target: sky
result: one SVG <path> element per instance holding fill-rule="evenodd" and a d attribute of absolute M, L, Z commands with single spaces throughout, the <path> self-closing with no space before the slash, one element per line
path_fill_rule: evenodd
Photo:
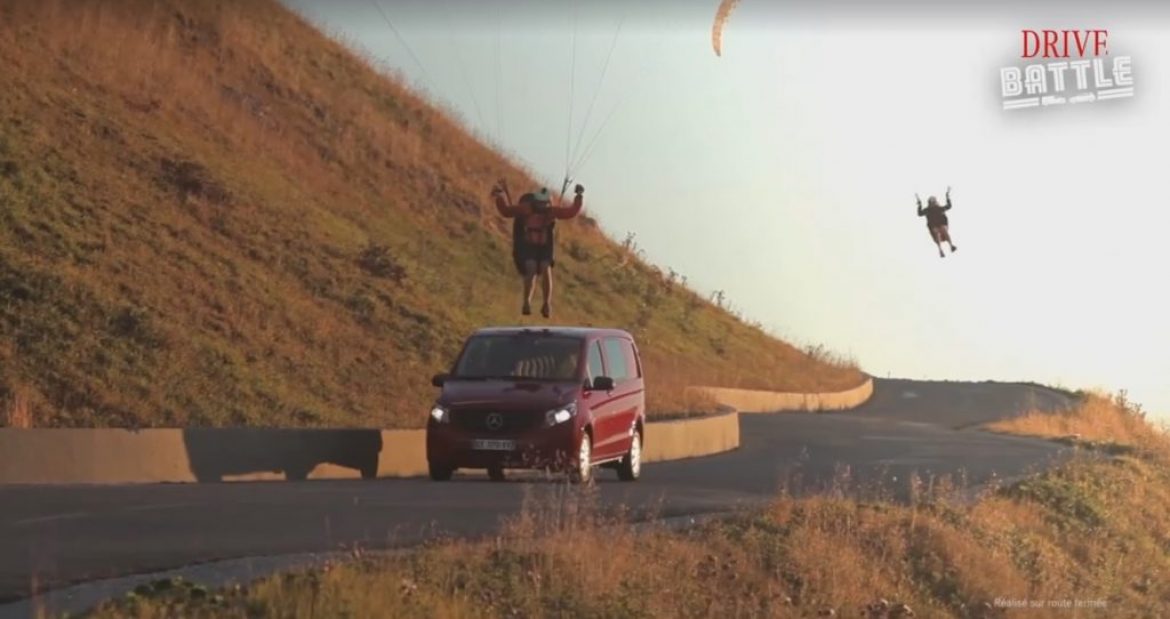
<path fill-rule="evenodd" d="M 482 138 L 524 163 L 555 189 L 568 169 L 587 189 L 586 208 L 616 240 L 632 232 L 651 263 L 676 270 L 704 294 L 721 289 L 732 306 L 786 340 L 821 345 L 854 358 L 874 376 L 966 380 L 1029 380 L 1068 387 L 1123 390 L 1154 415 L 1170 421 L 1170 260 L 1161 241 L 1170 219 L 1164 183 L 1170 116 L 1167 77 L 1170 60 L 1170 7 L 1151 3 L 1038 2 L 1024 9 L 1007 2 L 774 2 L 743 0 L 725 25 L 722 58 L 710 46 L 715 0 L 643 3 L 575 0 L 285 0 L 325 30 L 361 49 L 456 115 Z M 1021 29 L 1108 29 L 1109 54 L 1132 56 L 1135 92 L 1131 99 L 1025 110 L 1001 110 L 999 68 L 1036 62 L 1021 60 Z M 941 196 L 952 186 L 951 232 L 959 252 L 940 260 L 914 205 L 914 194 Z"/>

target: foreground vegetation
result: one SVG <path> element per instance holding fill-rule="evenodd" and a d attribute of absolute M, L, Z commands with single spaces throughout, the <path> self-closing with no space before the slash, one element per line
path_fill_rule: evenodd
<path fill-rule="evenodd" d="M 1002 487 L 985 489 L 976 500 L 944 481 L 913 480 L 910 505 L 857 499 L 862 490 L 842 481 L 834 494 L 812 497 L 780 496 L 767 508 L 681 530 L 631 524 L 617 516 L 592 509 L 592 496 L 557 488 L 545 490 L 499 538 L 483 543 L 446 542 L 394 557 L 363 557 L 325 569 L 283 575 L 222 593 L 172 586 L 143 590 L 98 610 L 94 616 L 295 617 L 809 617 L 833 613 L 841 617 L 981 617 L 1158 617 L 1170 609 L 1170 443 L 1163 437 L 1155 442 L 1129 443 L 1127 437 L 1110 437 L 1134 450 L 1120 457 L 1090 451 L 1054 469 Z M 1131 420 L 1141 414 L 1098 397 L 1070 415 L 1088 418 L 1104 413 Z"/>
<path fill-rule="evenodd" d="M 475 140 L 455 122 L 273 0 L 238 2 L 155 0 L 96 2 L 0 0 L 0 293 L 0 424 L 22 426 L 419 426 L 434 395 L 428 377 L 449 365 L 464 336 L 481 325 L 520 323 L 518 282 L 509 258 L 510 228 L 488 205 L 487 190 L 502 175 L 517 189 L 538 183 L 525 170 Z M 587 216 L 561 226 L 555 322 L 626 327 L 642 342 L 653 412 L 704 410 L 711 402 L 685 399 L 683 386 L 696 383 L 806 391 L 846 389 L 861 383 L 861 373 L 816 349 L 800 350 L 761 331 L 687 288 L 684 278 L 646 264 L 632 240 L 616 244 Z"/>
<path fill-rule="evenodd" d="M 1115 453 L 1126 453 L 1138 450 L 1149 456 L 1156 457 L 1161 454 L 1166 443 L 1167 428 L 1150 422 L 1139 405 L 1130 402 L 1122 391 L 1114 396 L 1097 393 L 1083 394 L 1081 406 L 1057 413 L 1032 412 L 1022 416 L 999 421 L 988 425 L 988 429 L 999 432 L 1053 439 L 1067 444 L 1099 449 Z"/>

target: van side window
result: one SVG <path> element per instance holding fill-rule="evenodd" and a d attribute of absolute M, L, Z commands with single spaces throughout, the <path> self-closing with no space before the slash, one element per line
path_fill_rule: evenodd
<path fill-rule="evenodd" d="M 623 339 L 621 343 L 627 362 L 629 370 L 630 378 L 642 378 L 642 373 L 639 361 L 631 341 Z"/>
<path fill-rule="evenodd" d="M 595 377 L 605 376 L 602 358 L 600 343 L 596 341 L 589 345 L 587 361 L 588 361 L 588 377 L 591 382 Z"/>
<path fill-rule="evenodd" d="M 625 351 L 623 349 L 621 340 L 617 338 L 605 338 L 605 348 L 606 358 L 609 369 L 609 376 L 616 382 L 622 381 L 631 378 Z"/>

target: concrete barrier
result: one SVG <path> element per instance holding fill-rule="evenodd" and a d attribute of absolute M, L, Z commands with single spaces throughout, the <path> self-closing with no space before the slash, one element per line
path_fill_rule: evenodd
<path fill-rule="evenodd" d="M 716 454 L 736 449 L 740 444 L 740 434 L 739 413 L 734 411 L 715 415 L 667 421 L 651 422 L 646 424 L 645 429 L 643 458 L 645 462 L 653 462 L 673 460 Z"/>
<path fill-rule="evenodd" d="M 815 411 L 842 410 L 856 407 L 866 402 L 873 395 L 873 379 L 868 377 L 859 387 L 839 392 L 813 393 L 792 393 L 713 387 L 693 387 L 689 388 L 711 397 L 720 404 L 732 407 L 744 413 L 759 413 L 793 411 Z"/>
<path fill-rule="evenodd" d="M 208 482 L 242 480 L 374 477 L 378 475 L 416 475 L 426 472 L 422 431 L 267 429 L 262 428 L 134 429 L 0 429 L 0 484 L 87 484 Z"/>
<path fill-rule="evenodd" d="M 195 481 L 187 458 L 181 430 L 146 430 L 138 432 L 109 429 L 0 429 L 0 483 L 59 484 Z"/>
<path fill-rule="evenodd" d="M 0 484 L 123 484 L 277 480 L 387 478 L 426 475 L 425 430 L 306 430 L 249 428 L 128 430 L 122 429 L 0 429 Z M 708 417 L 648 423 L 645 429 L 645 461 L 650 462 L 709 455 L 733 449 L 739 445 L 738 415 L 733 413 Z"/>
<path fill-rule="evenodd" d="M 333 430 L 234 428 L 203 428 L 195 429 L 0 429 L 0 484 L 86 484 L 177 483 L 251 480 L 346 479 L 426 475 L 425 430 Z M 711 455 L 735 449 L 740 445 L 739 411 L 707 416 L 646 423 L 644 461 L 655 462 Z M 743 411 L 760 412 L 834 410 L 856 407 L 872 396 L 872 379 L 867 379 L 861 386 L 843 392 L 800 394 L 696 386 L 724 405 Z"/>

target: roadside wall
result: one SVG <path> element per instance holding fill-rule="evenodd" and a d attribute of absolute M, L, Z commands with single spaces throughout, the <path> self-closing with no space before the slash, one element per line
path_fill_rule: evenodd
<path fill-rule="evenodd" d="M 92 484 L 181 483 L 231 481 L 416 477 L 427 474 L 424 430 L 303 430 L 211 428 L 194 430 L 170 429 L 125 430 L 121 429 L 0 429 L 0 484 Z M 645 429 L 646 463 L 715 454 L 738 447 L 739 441 L 738 413 L 727 413 L 709 417 L 648 423 Z"/>
<path fill-rule="evenodd" d="M 645 440 L 644 462 L 653 462 L 674 460 L 720 453 L 736 449 L 740 443 L 739 413 L 735 411 L 716 415 L 696 418 L 646 423 Z"/>
<path fill-rule="evenodd" d="M 0 484 L 98 484 L 210 482 L 248 480 L 342 479 L 410 477 L 426 475 L 425 430 L 326 430 L 243 428 L 158 429 L 136 430 L 114 429 L 4 429 L 0 429 Z M 849 409 L 865 402 L 873 392 L 872 378 L 859 387 L 838 393 L 798 394 L 695 386 L 736 411 L 701 417 L 646 423 L 644 461 L 657 462 L 716 454 L 737 448 L 740 443 L 739 412 L 815 411 Z"/>
<path fill-rule="evenodd" d="M 713 387 L 690 387 L 692 389 L 710 396 L 720 404 L 732 407 L 744 413 L 764 413 L 794 411 L 820 411 L 841 410 L 854 408 L 868 401 L 873 392 L 873 379 L 868 377 L 860 386 L 845 391 L 820 393 L 789 393 Z"/>

